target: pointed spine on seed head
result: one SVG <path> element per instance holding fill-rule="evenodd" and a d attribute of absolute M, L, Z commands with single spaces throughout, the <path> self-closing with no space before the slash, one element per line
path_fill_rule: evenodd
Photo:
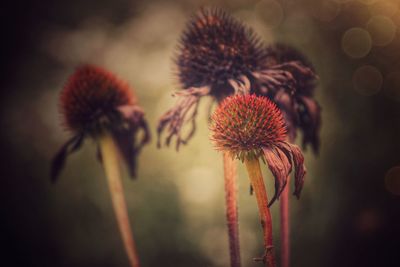
<path fill-rule="evenodd" d="M 287 179 L 292 170 L 292 164 L 295 168 L 295 190 L 294 194 L 299 198 L 304 181 L 305 172 L 304 159 L 300 149 L 295 145 L 290 144 L 286 141 L 286 130 L 283 117 L 277 106 L 265 97 L 258 97 L 254 95 L 236 95 L 227 98 L 219 105 L 212 116 L 212 120 L 210 128 L 211 132 L 211 139 L 215 145 L 216 149 L 228 152 L 242 160 L 249 158 L 259 157 L 263 158 L 274 176 L 275 180 L 275 194 L 271 200 L 269 206 L 278 198 L 286 185 Z"/>
<path fill-rule="evenodd" d="M 231 80 L 241 80 L 242 76 L 246 77 L 253 71 L 262 69 L 266 53 L 258 36 L 255 35 L 253 31 L 221 9 L 215 8 L 203 8 L 192 17 L 181 37 L 175 60 L 178 70 L 178 76 L 183 88 L 200 87 L 207 86 L 211 88 L 210 94 L 219 99 L 235 92 L 230 83 Z"/>

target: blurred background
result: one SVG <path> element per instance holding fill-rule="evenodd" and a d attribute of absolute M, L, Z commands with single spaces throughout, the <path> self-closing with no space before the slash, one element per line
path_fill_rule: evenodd
<path fill-rule="evenodd" d="M 292 199 L 292 266 L 400 266 L 400 0 L 300 0 L 150 1 L 116 0 L 56 1 L 44 0 L 7 3 L 0 9 L 1 45 L 1 183 L 0 189 L 1 233 L 1 266 L 128 266 L 112 208 L 106 181 L 101 166 L 96 160 L 94 143 L 88 139 L 80 151 L 70 157 L 58 183 L 52 186 L 48 177 L 51 158 L 70 135 L 61 128 L 58 110 L 58 96 L 67 78 L 79 63 L 93 63 L 105 67 L 127 81 L 135 90 L 144 109 L 153 134 L 153 141 L 140 154 L 138 180 L 131 181 L 126 172 L 123 179 L 131 221 L 143 266 L 229 266 L 229 261 L 225 213 L 221 155 L 213 149 L 208 137 L 206 108 L 211 100 L 202 100 L 197 133 L 188 145 L 177 152 L 172 148 L 156 149 L 155 128 L 159 116 L 176 102 L 171 94 L 180 88 L 173 74 L 173 56 L 178 39 L 188 17 L 200 7 L 209 5 L 222 7 L 254 29 L 267 44 L 277 41 L 291 44 L 304 52 L 314 65 L 320 78 L 316 96 L 322 108 L 321 151 L 316 157 L 310 150 L 305 151 L 308 174 L 301 200 Z M 243 166 L 239 163 L 239 205 L 242 266 L 261 266 L 251 259 L 262 254 L 262 241 L 255 198 L 249 195 L 249 182 Z M 274 220 L 275 244 L 279 255 L 279 223 L 278 204 L 272 210 Z M 264 166 L 267 187 L 272 190 L 273 178 Z"/>

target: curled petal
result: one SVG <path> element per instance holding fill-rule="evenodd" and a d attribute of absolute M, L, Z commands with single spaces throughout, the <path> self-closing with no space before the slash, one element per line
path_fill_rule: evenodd
<path fill-rule="evenodd" d="M 293 162 L 295 166 L 295 189 L 294 194 L 298 199 L 300 196 L 301 192 L 304 182 L 305 175 L 306 173 L 306 169 L 304 163 L 304 157 L 299 147 L 295 145 L 290 145 L 291 147 L 292 152 Z"/>
<path fill-rule="evenodd" d="M 298 125 L 298 115 L 294 101 L 293 97 L 290 95 L 284 90 L 279 90 L 274 97 L 273 100 L 277 105 L 282 112 L 284 116 L 287 130 L 288 137 L 290 141 L 294 141 L 296 137 L 296 129 Z"/>
<path fill-rule="evenodd" d="M 232 79 L 229 80 L 229 84 L 231 85 L 234 90 L 235 94 L 248 94 L 250 93 L 251 83 L 248 77 L 247 77 L 243 75 L 238 80 Z"/>
<path fill-rule="evenodd" d="M 313 151 L 317 154 L 319 150 L 319 131 L 321 123 L 321 109 L 317 102 L 313 99 L 305 96 L 301 96 L 298 100 L 299 104 L 299 126 L 303 132 L 303 138 L 302 142 L 304 147 L 308 144 L 311 144 Z"/>
<path fill-rule="evenodd" d="M 128 106 L 122 106 L 118 108 L 118 109 L 124 118 L 125 127 L 116 128 L 112 130 L 113 137 L 124 159 L 127 164 L 130 175 L 133 179 L 136 175 L 136 159 L 138 154 L 143 146 L 149 142 L 151 137 L 147 124 L 144 118 L 144 113 L 141 108 L 136 105 L 132 105 Z M 140 131 L 143 132 L 139 141 L 136 140 L 137 136 Z"/>
<path fill-rule="evenodd" d="M 305 175 L 306 173 L 306 169 L 304 163 L 304 157 L 302 153 L 300 148 L 296 145 L 291 144 L 287 142 L 279 142 L 277 145 L 282 152 L 288 157 L 290 161 L 293 161 L 293 164 L 295 168 L 295 188 L 294 195 L 299 199 L 300 195 L 304 182 Z"/>
<path fill-rule="evenodd" d="M 271 171 L 274 176 L 275 184 L 275 191 L 274 195 L 268 205 L 269 207 L 273 204 L 276 199 L 278 199 L 283 190 L 286 185 L 288 176 L 291 171 L 291 167 L 290 158 L 278 147 L 267 147 L 263 149 L 263 150 L 267 165 Z"/>
<path fill-rule="evenodd" d="M 81 146 L 83 142 L 84 138 L 84 134 L 79 134 L 75 136 L 74 136 L 70 139 L 61 147 L 59 151 L 54 157 L 52 161 L 51 168 L 50 176 L 52 183 L 56 182 L 59 176 L 59 175 L 65 164 L 66 159 L 68 155 L 78 150 Z"/>
<path fill-rule="evenodd" d="M 253 74 L 260 86 L 258 89 L 261 92 L 253 92 L 259 95 L 269 96 L 273 96 L 279 89 L 284 89 L 293 94 L 295 90 L 296 81 L 290 71 L 283 70 L 277 69 L 267 69 L 262 71 L 254 72 Z"/>
<path fill-rule="evenodd" d="M 189 139 L 195 134 L 196 124 L 195 120 L 197 113 L 198 106 L 201 98 L 202 97 L 210 93 L 210 87 L 205 87 L 195 88 L 193 87 L 180 92 L 176 94 L 179 98 L 175 106 L 168 111 L 160 118 L 157 129 L 158 137 L 157 145 L 161 148 L 161 136 L 164 130 L 167 131 L 167 135 L 165 143 L 168 146 L 175 135 L 176 138 L 176 149 L 179 149 L 180 144 L 186 144 Z M 189 132 L 186 137 L 182 137 L 182 130 L 186 123 L 191 123 L 191 128 Z"/>

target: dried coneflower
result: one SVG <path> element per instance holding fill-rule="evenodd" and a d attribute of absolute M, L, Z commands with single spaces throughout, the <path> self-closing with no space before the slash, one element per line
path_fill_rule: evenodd
<path fill-rule="evenodd" d="M 302 131 L 302 143 L 305 149 L 309 144 L 316 154 L 319 150 L 319 133 L 321 122 L 321 109 L 318 103 L 314 98 L 314 93 L 316 86 L 317 76 L 314 67 L 302 53 L 294 48 L 283 44 L 275 44 L 267 47 L 267 62 L 268 66 L 286 66 L 288 67 L 293 66 L 290 71 L 293 77 L 295 84 L 293 91 L 289 91 L 282 87 L 275 90 L 269 90 L 263 89 L 253 92 L 259 95 L 264 95 L 269 97 L 272 101 L 276 103 L 283 112 L 288 130 L 288 136 L 291 142 L 295 140 L 297 130 Z"/>
<path fill-rule="evenodd" d="M 286 129 L 283 117 L 276 105 L 266 98 L 253 95 L 237 95 L 226 98 L 218 107 L 211 117 L 211 140 L 214 142 L 216 149 L 228 153 L 233 157 L 239 158 L 245 163 L 252 186 L 256 195 L 264 237 L 265 253 L 261 259 L 269 267 L 275 266 L 275 258 L 273 250 L 272 235 L 272 223 L 269 207 L 279 196 L 286 185 L 286 180 L 292 169 L 292 165 L 294 165 L 295 171 L 295 189 L 294 194 L 299 197 L 303 185 L 305 173 L 304 159 L 300 149 L 295 145 L 290 144 L 286 140 Z M 275 179 L 275 193 L 269 203 L 259 163 L 259 157 L 265 161 L 272 173 Z"/>
<path fill-rule="evenodd" d="M 116 217 L 125 247 L 131 266 L 138 267 L 139 263 L 138 257 L 130 226 L 122 184 L 120 179 L 119 160 L 119 154 L 126 161 L 130 174 L 134 178 L 136 166 L 135 159 L 143 145 L 150 141 L 150 134 L 144 116 L 144 112 L 139 106 L 136 98 L 126 83 L 117 79 L 112 73 L 93 65 L 82 65 L 71 75 L 61 93 L 60 102 L 60 109 L 63 119 L 63 124 L 73 135 L 55 156 L 52 163 L 51 176 L 52 182 L 56 181 L 62 169 L 69 154 L 79 149 L 86 137 L 94 139 L 98 146 L 98 156 L 103 165 L 107 178 Z M 139 131 L 143 132 L 141 139 L 138 143 L 136 139 Z"/>
<path fill-rule="evenodd" d="M 186 144 L 195 132 L 196 125 L 195 121 L 200 100 L 205 96 L 211 96 L 214 101 L 220 102 L 227 96 L 237 93 L 246 94 L 250 91 L 252 72 L 261 70 L 265 61 L 266 52 L 259 39 L 252 30 L 241 23 L 222 10 L 210 8 L 203 8 L 192 17 L 181 37 L 175 60 L 177 68 L 177 75 L 183 90 L 177 93 L 178 99 L 176 105 L 164 114 L 159 121 L 158 130 L 158 146 L 162 145 L 161 134 L 166 131 L 165 145 L 169 145 L 175 137 L 177 150 L 181 144 Z M 225 153 L 223 157 L 226 204 L 226 214 L 228 227 L 231 267 L 240 267 L 240 260 L 237 205 L 236 192 L 236 163 Z M 189 125 L 188 135 L 183 136 L 183 129 L 185 125 Z"/>
<path fill-rule="evenodd" d="M 203 96 L 210 96 L 219 102 L 224 98 L 236 92 L 248 93 L 250 89 L 251 72 L 262 70 L 265 60 L 266 52 L 259 39 L 250 28 L 245 26 L 225 12 L 219 9 L 203 8 L 192 17 L 181 37 L 175 60 L 177 67 L 177 75 L 183 90 L 175 94 L 179 97 L 177 104 L 162 116 L 158 125 L 159 145 L 161 145 L 161 135 L 165 130 L 167 134 L 165 141 L 167 146 L 176 137 L 176 147 L 186 143 L 193 136 L 195 129 L 195 119 L 199 102 Z M 182 137 L 182 129 L 185 124 L 192 124 L 188 136 Z"/>
<path fill-rule="evenodd" d="M 314 97 L 317 77 L 313 66 L 301 52 L 290 46 L 278 43 L 267 47 L 267 65 L 271 68 L 289 70 L 293 78 L 294 86 L 290 89 L 283 87 L 278 87 L 271 90 L 262 85 L 262 80 L 260 87 L 254 87 L 255 94 L 268 96 L 272 101 L 276 103 L 283 113 L 288 131 L 288 141 L 294 142 L 299 129 L 302 133 L 302 142 L 304 149 L 309 144 L 313 149 L 314 153 L 318 153 L 319 147 L 319 132 L 321 121 L 321 109 Z M 286 267 L 290 266 L 290 234 L 289 191 L 287 187 L 282 193 L 280 201 L 281 225 L 281 255 L 282 267 Z"/>

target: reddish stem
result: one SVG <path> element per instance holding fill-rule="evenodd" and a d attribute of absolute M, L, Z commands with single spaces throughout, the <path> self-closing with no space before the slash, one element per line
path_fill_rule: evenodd
<path fill-rule="evenodd" d="M 231 267 L 241 267 L 240 254 L 239 236 L 238 221 L 237 194 L 237 186 L 236 182 L 237 178 L 237 167 L 235 162 L 229 153 L 225 152 L 223 153 L 224 173 L 225 194 L 226 206 L 226 217 L 228 229 L 230 254 Z"/>
<path fill-rule="evenodd" d="M 289 207 L 290 175 L 287 179 L 287 184 L 281 194 L 280 199 L 280 211 L 281 217 L 280 221 L 281 227 L 280 225 L 281 239 L 281 263 L 282 267 L 289 267 L 290 263 L 290 216 Z"/>
<path fill-rule="evenodd" d="M 266 267 L 276 267 L 275 261 L 275 257 L 273 249 L 272 230 L 272 222 L 271 215 L 270 211 L 268 207 L 268 200 L 265 186 L 259 162 L 258 158 L 252 157 L 244 160 L 252 186 L 255 193 L 258 206 L 261 225 L 263 229 L 264 239 L 265 253 L 261 259 L 255 259 L 258 260 L 262 260 Z"/>

